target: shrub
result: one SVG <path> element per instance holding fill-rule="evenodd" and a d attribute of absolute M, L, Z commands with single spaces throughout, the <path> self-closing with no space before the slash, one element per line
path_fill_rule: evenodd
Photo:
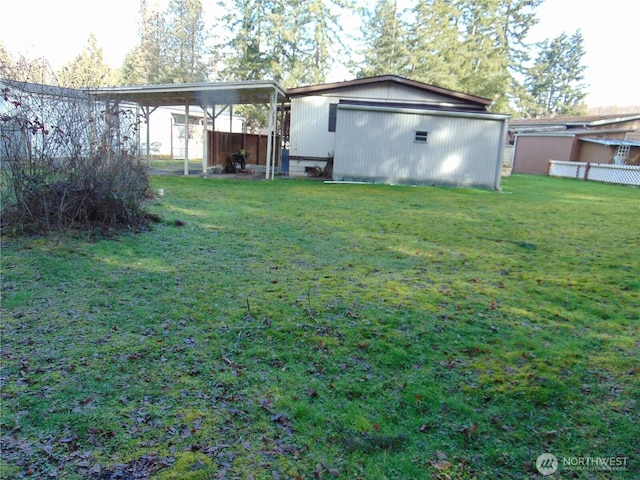
<path fill-rule="evenodd" d="M 150 190 L 146 165 L 136 158 L 139 118 L 134 108 L 111 101 L 96 101 L 87 91 L 9 80 L 0 80 L 2 95 L 0 102 L 0 158 L 2 170 L 2 230 L 33 232 L 59 229 L 108 230 L 119 228 L 138 228 L 145 223 L 144 206 Z"/>

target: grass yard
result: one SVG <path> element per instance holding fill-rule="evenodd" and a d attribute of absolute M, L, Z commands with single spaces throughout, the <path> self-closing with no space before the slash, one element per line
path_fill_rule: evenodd
<path fill-rule="evenodd" d="M 540 453 L 554 453 L 560 464 L 557 478 L 631 479 L 640 476 L 640 189 L 532 176 L 513 176 L 503 181 L 504 193 L 477 190 L 373 185 L 329 185 L 313 181 L 280 180 L 259 182 L 154 176 L 153 185 L 166 191 L 149 208 L 164 219 L 147 233 L 90 241 L 85 238 L 2 239 L 2 478 L 313 479 L 455 479 L 542 478 L 535 466 Z M 612 456 L 625 467 L 614 472 L 562 464 Z"/>

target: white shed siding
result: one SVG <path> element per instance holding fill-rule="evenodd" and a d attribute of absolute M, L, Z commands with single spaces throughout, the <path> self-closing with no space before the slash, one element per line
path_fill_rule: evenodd
<path fill-rule="evenodd" d="M 463 101 L 435 93 L 422 91 L 404 85 L 390 84 L 376 84 L 353 87 L 311 96 L 295 97 L 291 99 L 291 139 L 290 150 L 292 158 L 303 157 L 316 159 L 329 157 L 334 154 L 335 146 L 335 132 L 328 132 L 329 114 L 329 104 L 338 104 L 341 99 L 350 100 L 363 100 L 408 103 L 414 102 L 424 104 L 435 103 L 451 105 L 466 105 Z"/>
<path fill-rule="evenodd" d="M 290 144 L 290 156 L 297 157 L 326 158 L 334 154 L 335 143 L 335 132 L 328 132 L 329 110 L 330 103 L 338 103 L 336 99 L 328 97 L 309 96 L 291 99 Z"/>
<path fill-rule="evenodd" d="M 379 180 L 387 182 L 441 184 L 495 188 L 499 187 L 502 152 L 506 130 L 506 117 L 477 114 L 457 114 L 449 112 L 403 111 L 399 109 L 369 109 L 342 105 L 338 110 L 338 127 L 333 172 L 334 180 Z M 414 142 L 416 130 L 429 132 L 427 144 Z"/>

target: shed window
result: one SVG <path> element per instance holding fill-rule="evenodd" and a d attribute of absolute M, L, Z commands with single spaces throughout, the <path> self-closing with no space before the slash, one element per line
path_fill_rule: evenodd
<path fill-rule="evenodd" d="M 416 131 L 415 133 L 414 142 L 419 143 L 425 143 L 426 145 L 428 138 L 428 132 L 426 131 Z"/>
<path fill-rule="evenodd" d="M 338 104 L 330 104 L 329 107 L 329 118 L 328 131 L 330 132 L 334 132 L 336 131 L 337 109 Z"/>

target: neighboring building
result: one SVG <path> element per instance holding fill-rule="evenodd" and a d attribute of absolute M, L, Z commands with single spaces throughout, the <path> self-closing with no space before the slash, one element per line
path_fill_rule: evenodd
<path fill-rule="evenodd" d="M 0 160 L 11 158 L 15 159 L 28 158 L 46 162 L 63 159 L 85 156 L 99 148 L 131 151 L 137 149 L 137 138 L 131 133 L 136 131 L 137 118 L 132 109 L 136 107 L 125 103 L 117 104 L 95 100 L 84 91 L 76 89 L 19 81 L 0 79 L 0 90 L 3 94 L 0 98 Z"/>
<path fill-rule="evenodd" d="M 291 175 L 300 175 L 311 169 L 323 168 L 332 160 L 332 179 L 338 181 L 355 181 L 470 186 L 498 189 L 500 184 L 503 151 L 509 116 L 486 112 L 492 101 L 487 99 L 445 89 L 395 76 L 388 75 L 350 81 L 289 89 L 287 95 L 291 101 L 289 171 Z"/>
<path fill-rule="evenodd" d="M 603 163 L 614 163 L 624 161 L 625 164 L 637 164 L 636 153 L 640 142 L 633 140 L 634 136 L 640 129 L 640 113 L 600 116 L 562 117 L 548 119 L 512 120 L 509 129 L 509 137 L 515 146 L 513 165 L 513 173 L 548 174 L 549 160 Z"/>
<path fill-rule="evenodd" d="M 169 159 L 184 159 L 185 143 L 185 107 L 158 107 L 149 114 L 151 156 Z M 203 150 L 203 112 L 201 108 L 192 107 L 189 112 L 189 159 L 201 159 Z M 244 117 L 233 114 L 232 118 L 227 108 L 221 112 L 217 112 L 215 124 L 210 117 L 207 122 L 209 131 L 243 133 L 245 122 Z M 141 154 L 146 155 L 146 143 L 141 143 Z"/>
<path fill-rule="evenodd" d="M 84 90 L 24 82 L 0 80 L 0 89 L 6 90 L 7 98 L 0 97 L 0 123 L 1 131 L 0 156 L 5 157 L 19 153 L 24 157 L 31 148 L 38 148 L 39 137 L 29 133 L 31 129 L 29 122 L 37 118 L 44 125 L 43 130 L 54 130 L 58 127 L 61 131 L 75 133 L 73 141 L 56 143 L 56 150 L 46 154 L 62 157 L 73 156 L 75 150 L 88 150 L 88 140 L 79 135 L 89 130 L 78 127 L 78 121 L 92 116 L 98 118 L 103 116 L 106 103 L 96 100 Z M 185 145 L 185 107 L 160 107 L 150 110 L 149 120 L 150 152 L 152 156 L 169 159 L 184 159 Z M 245 128 L 245 117 L 230 114 L 230 109 L 223 105 L 214 112 L 210 112 L 207 127 L 208 131 L 242 133 Z M 203 150 L 203 110 L 195 105 L 189 112 L 189 159 L 201 159 Z M 126 119 L 136 122 L 143 118 L 141 109 L 135 104 L 124 102 L 117 108 L 122 114 L 118 116 L 120 124 Z M 132 139 L 135 143 L 129 146 L 136 151 L 139 145 L 141 155 L 147 155 L 147 147 L 145 141 L 138 138 Z M 215 115 L 215 123 L 210 116 Z"/>
<path fill-rule="evenodd" d="M 628 140 L 580 138 L 581 147 L 580 160 L 581 162 L 608 164 L 623 165 L 640 165 L 640 141 Z"/>

